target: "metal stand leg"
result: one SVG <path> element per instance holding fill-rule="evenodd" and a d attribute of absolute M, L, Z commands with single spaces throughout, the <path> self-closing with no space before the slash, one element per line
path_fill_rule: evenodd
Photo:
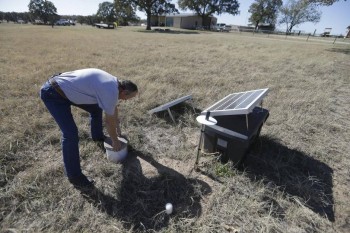
<path fill-rule="evenodd" d="M 204 126 L 202 123 L 200 137 L 198 147 L 197 156 L 195 164 L 195 169 L 196 171 L 200 170 L 198 168 L 199 156 L 201 151 L 201 147 L 202 141 L 204 130 Z"/>
<path fill-rule="evenodd" d="M 170 108 L 167 109 L 170 116 L 173 122 L 175 123 L 175 120 L 171 112 Z"/>
<path fill-rule="evenodd" d="M 190 102 L 190 104 L 194 112 L 195 113 L 196 113 L 193 102 L 193 99 L 191 99 Z"/>

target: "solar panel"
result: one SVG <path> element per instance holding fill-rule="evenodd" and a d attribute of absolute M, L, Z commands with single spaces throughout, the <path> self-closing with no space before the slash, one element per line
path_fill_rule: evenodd
<path fill-rule="evenodd" d="M 203 111 L 202 111 L 201 115 L 206 114 L 209 110 L 211 116 L 228 115 L 232 115 L 249 114 L 253 109 L 257 105 L 262 102 L 262 99 L 266 96 L 268 92 L 268 88 L 264 88 L 266 89 L 261 89 L 249 91 L 230 94 Z"/>
<path fill-rule="evenodd" d="M 170 107 L 172 107 L 183 102 L 187 100 L 192 100 L 192 95 L 186 95 L 188 96 L 184 96 L 170 102 L 164 104 L 153 109 L 148 111 L 148 113 L 152 114 L 155 113 L 162 111 L 167 110 L 170 116 L 174 123 L 175 121 L 175 120 L 171 112 Z"/>
<path fill-rule="evenodd" d="M 186 95 L 188 96 L 184 96 L 170 102 L 164 104 L 153 109 L 148 111 L 149 114 L 150 112 L 150 114 L 166 110 L 173 106 L 185 101 L 188 100 L 192 99 L 192 95 Z"/>

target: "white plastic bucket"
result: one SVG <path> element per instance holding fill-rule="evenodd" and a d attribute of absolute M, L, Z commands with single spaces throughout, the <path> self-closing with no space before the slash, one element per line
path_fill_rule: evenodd
<path fill-rule="evenodd" d="M 118 136 L 118 141 L 119 139 L 121 145 L 121 149 L 118 151 L 113 151 L 112 142 L 110 138 L 109 137 L 105 139 L 104 146 L 106 150 L 107 159 L 112 162 L 117 163 L 122 161 L 126 157 L 128 153 L 127 146 L 128 143 L 126 139 L 119 137 Z"/>

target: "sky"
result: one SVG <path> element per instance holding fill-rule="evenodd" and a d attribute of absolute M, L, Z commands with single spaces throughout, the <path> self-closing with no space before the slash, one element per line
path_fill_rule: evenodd
<path fill-rule="evenodd" d="M 345 35 L 347 31 L 346 27 L 350 26 L 350 0 L 345 1 L 341 0 L 330 6 L 319 7 L 322 14 L 320 22 L 316 24 L 312 23 L 305 23 L 294 27 L 293 30 L 300 30 L 306 33 L 312 33 L 316 30 L 317 34 L 324 32 L 325 28 L 332 28 L 331 34 L 337 35 L 341 34 Z M 58 15 L 91 15 L 97 12 L 99 3 L 109 0 L 49 0 L 56 6 Z M 250 14 L 248 11 L 249 7 L 255 0 L 237 0 L 240 4 L 240 14 L 235 16 L 227 14 L 217 15 L 213 15 L 218 18 L 217 22 L 236 25 L 247 25 Z M 0 11 L 5 12 L 27 12 L 30 0 L 0 0 Z M 147 18 L 143 12 L 137 12 L 137 15 L 143 19 Z M 284 31 L 286 28 L 285 24 L 277 25 L 277 28 Z M 172 0 L 173 3 L 177 3 L 177 0 Z"/>

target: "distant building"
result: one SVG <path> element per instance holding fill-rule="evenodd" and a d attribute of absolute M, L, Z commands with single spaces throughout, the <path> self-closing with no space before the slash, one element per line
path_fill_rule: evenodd
<path fill-rule="evenodd" d="M 43 21 L 39 19 L 35 19 L 34 22 L 34 24 L 44 24 L 44 22 Z"/>
<path fill-rule="evenodd" d="M 253 28 L 253 30 L 268 31 L 273 31 L 275 30 L 275 26 L 274 24 L 266 23 L 259 23 L 257 27 L 258 28 L 255 28 L 255 24 L 248 24 L 249 29 L 250 28 Z"/>
<path fill-rule="evenodd" d="M 152 16 L 151 19 L 151 26 L 163 26 L 179 28 L 186 29 L 190 29 L 203 28 L 204 26 L 202 21 L 202 17 L 198 16 L 197 14 L 191 13 L 183 13 L 181 14 L 170 14 L 158 16 Z M 212 27 L 216 25 L 217 21 L 216 17 L 211 16 L 210 15 L 208 24 Z"/>
<path fill-rule="evenodd" d="M 330 35 L 330 31 L 331 33 L 332 28 L 325 28 L 324 32 L 320 35 L 323 37 L 329 37 Z"/>
<path fill-rule="evenodd" d="M 266 31 L 274 31 L 275 29 L 275 25 L 271 24 L 259 24 L 257 29 L 259 30 Z"/>
<path fill-rule="evenodd" d="M 249 26 L 243 26 L 239 25 L 238 28 L 240 32 L 251 32 L 255 30 L 256 29 L 252 26 L 247 25 Z"/>
<path fill-rule="evenodd" d="M 349 28 L 347 33 L 346 38 L 350 38 L 350 28 Z"/>

